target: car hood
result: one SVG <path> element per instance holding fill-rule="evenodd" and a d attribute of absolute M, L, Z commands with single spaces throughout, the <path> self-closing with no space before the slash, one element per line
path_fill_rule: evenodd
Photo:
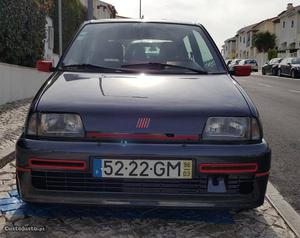
<path fill-rule="evenodd" d="M 86 130 L 91 131 L 114 131 L 121 132 L 136 131 L 137 120 L 142 117 L 146 117 L 151 118 L 151 127 L 144 129 L 146 131 L 159 132 L 163 130 L 166 133 L 172 132 L 189 133 L 202 130 L 208 117 L 211 116 L 250 116 L 250 111 L 248 105 L 240 91 L 236 86 L 236 82 L 227 75 L 143 75 L 134 75 L 79 73 L 68 73 L 66 72 L 61 74 L 49 84 L 41 97 L 37 107 L 37 111 L 46 112 L 68 112 L 81 114 Z"/>

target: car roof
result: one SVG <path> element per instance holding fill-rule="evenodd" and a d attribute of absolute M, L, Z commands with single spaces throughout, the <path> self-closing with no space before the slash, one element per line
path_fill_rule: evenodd
<path fill-rule="evenodd" d="M 85 21 L 85 24 L 106 23 L 144 23 L 163 23 L 174 24 L 193 25 L 199 26 L 200 24 L 201 26 L 203 25 L 197 22 L 187 21 L 170 20 L 164 19 L 157 20 L 159 19 L 98 19 L 100 20 L 95 20 Z"/>

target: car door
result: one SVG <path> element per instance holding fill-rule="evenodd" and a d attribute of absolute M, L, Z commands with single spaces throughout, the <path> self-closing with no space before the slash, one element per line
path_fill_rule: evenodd
<path fill-rule="evenodd" d="M 264 68 L 266 73 L 271 73 L 274 60 L 273 59 L 268 63 L 264 66 Z"/>
<path fill-rule="evenodd" d="M 289 58 L 287 62 L 287 64 L 285 74 L 289 76 L 291 74 L 292 64 L 292 60 L 294 59 L 290 58 Z"/>
<path fill-rule="evenodd" d="M 281 62 L 280 67 L 280 71 L 282 75 L 285 75 L 287 70 L 287 64 L 289 59 L 287 59 L 289 58 L 285 59 Z"/>

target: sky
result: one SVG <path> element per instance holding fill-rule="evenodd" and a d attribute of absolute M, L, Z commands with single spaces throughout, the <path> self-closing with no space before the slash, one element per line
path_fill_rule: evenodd
<path fill-rule="evenodd" d="M 176 20 L 195 21 L 204 25 L 213 38 L 220 49 L 226 39 L 233 37 L 240 28 L 259 22 L 262 20 L 274 17 L 286 9 L 288 3 L 293 3 L 295 6 L 300 5 L 300 0 L 142 0 L 142 13 L 146 19 L 165 19 Z M 115 6 L 119 15 L 134 18 L 139 18 L 139 0 L 103 0 Z"/>

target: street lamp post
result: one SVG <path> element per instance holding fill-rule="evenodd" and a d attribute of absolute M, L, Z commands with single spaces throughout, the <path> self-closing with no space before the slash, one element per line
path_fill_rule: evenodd
<path fill-rule="evenodd" d="M 59 53 L 61 57 L 62 54 L 62 50 L 63 52 L 62 47 L 63 47 L 62 44 L 63 44 L 62 41 L 62 4 L 61 0 L 58 0 L 58 16 L 59 20 L 58 18 L 59 22 Z"/>
<path fill-rule="evenodd" d="M 142 0 L 140 0 L 139 13 L 139 18 L 142 19 Z"/>
<path fill-rule="evenodd" d="M 92 20 L 93 18 L 93 6 L 94 8 L 93 4 L 93 0 L 88 0 L 88 20 Z"/>

